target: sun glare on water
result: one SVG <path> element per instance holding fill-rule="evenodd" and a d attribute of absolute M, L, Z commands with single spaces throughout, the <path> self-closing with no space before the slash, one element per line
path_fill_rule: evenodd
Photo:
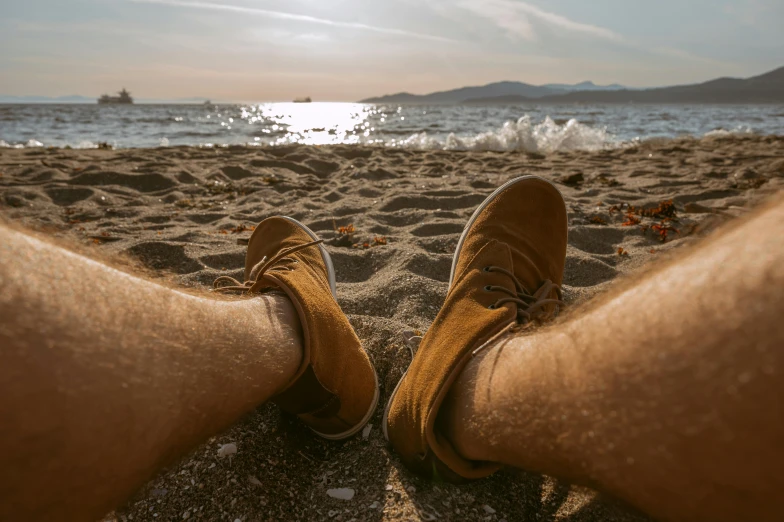
<path fill-rule="evenodd" d="M 273 103 L 245 106 L 241 107 L 241 118 L 251 125 L 259 125 L 259 135 L 255 141 L 278 144 L 299 143 L 318 145 L 345 143 L 372 143 L 371 132 L 375 130 L 372 121 L 379 111 L 375 107 L 360 104 L 344 103 Z"/>

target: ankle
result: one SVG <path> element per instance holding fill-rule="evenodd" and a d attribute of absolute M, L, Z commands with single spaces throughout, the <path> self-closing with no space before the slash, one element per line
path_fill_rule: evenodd
<path fill-rule="evenodd" d="M 496 461 L 493 451 L 498 442 L 495 436 L 498 432 L 493 427 L 493 420 L 495 416 L 492 410 L 489 378 L 486 361 L 492 361 L 497 358 L 499 347 L 496 345 L 486 350 L 469 362 L 452 385 L 448 394 L 440 408 L 437 421 L 439 432 L 451 442 L 457 452 L 466 459 L 480 461 Z"/>
<path fill-rule="evenodd" d="M 560 444 L 558 435 L 561 431 L 559 409 L 557 405 L 560 387 L 557 369 L 551 362 L 554 341 L 546 334 L 536 334 L 503 339 L 474 358 L 464 369 L 455 381 L 439 413 L 439 431 L 449 440 L 460 455 L 469 460 L 496 462 L 533 471 L 552 473 L 567 471 L 572 474 L 566 453 Z"/>
<path fill-rule="evenodd" d="M 288 296 L 282 293 L 273 292 L 260 297 L 265 300 L 263 307 L 266 313 L 274 319 L 272 328 L 264 331 L 269 335 L 273 336 L 277 345 L 277 365 L 284 382 L 283 387 L 287 387 L 296 373 L 302 365 L 304 354 L 304 340 L 301 321 L 295 306 Z"/>
<path fill-rule="evenodd" d="M 238 388 L 234 393 L 251 396 L 253 401 L 262 402 L 291 384 L 292 380 L 302 364 L 304 354 L 302 329 L 295 306 L 286 295 L 275 293 L 268 293 L 247 299 L 213 302 L 210 317 L 223 330 L 230 329 L 231 335 L 226 337 L 224 332 L 220 343 L 211 344 L 215 364 L 225 368 Z"/>

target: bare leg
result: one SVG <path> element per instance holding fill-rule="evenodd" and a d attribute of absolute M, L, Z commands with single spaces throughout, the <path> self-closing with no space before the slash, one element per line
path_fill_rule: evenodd
<path fill-rule="evenodd" d="M 287 298 L 267 295 L 247 300 L 222 301 L 188 295 L 133 276 L 0 225 L 0 520 L 88 520 L 98 518 L 124 500 L 164 464 L 227 426 L 274 394 L 291 380 L 301 361 L 302 353 L 298 317 Z"/>
<path fill-rule="evenodd" d="M 654 271 L 632 285 L 610 294 L 590 309 L 548 329 L 503 341 L 470 364 L 456 384 L 439 421 L 460 452 L 469 458 L 499 462 L 593 485 L 624 499 L 655 517 L 673 520 L 781 520 L 784 458 L 784 200 L 710 239 L 678 260 Z"/>

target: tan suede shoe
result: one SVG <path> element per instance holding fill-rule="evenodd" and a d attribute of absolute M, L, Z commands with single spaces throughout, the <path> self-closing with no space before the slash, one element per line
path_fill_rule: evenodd
<path fill-rule="evenodd" d="M 495 463 L 469 461 L 459 456 L 448 440 L 434 429 L 438 411 L 451 385 L 471 358 L 502 336 L 555 316 L 558 312 L 567 241 L 567 217 L 563 198 L 555 186 L 542 178 L 527 176 L 509 181 L 494 192 L 474 213 L 461 236 L 453 260 L 449 291 L 443 307 L 424 337 L 410 366 L 392 394 L 381 425 L 385 435 L 408 467 L 421 475 L 449 480 L 480 478 L 492 473 L 500 467 Z"/>
<path fill-rule="evenodd" d="M 274 217 L 261 221 L 250 238 L 246 260 L 244 284 L 226 276 L 216 279 L 214 286 L 221 291 L 263 292 L 273 290 L 283 291 L 292 301 L 298 313 L 304 337 L 304 352 L 303 363 L 290 384 L 271 400 L 285 410 L 295 414 L 320 436 L 333 440 L 344 439 L 361 430 L 371 417 L 378 401 L 379 391 L 376 373 L 360 342 L 335 298 L 335 273 L 330 256 L 315 233 L 296 220 L 286 217 Z M 220 286 L 227 281 L 232 286 Z"/>

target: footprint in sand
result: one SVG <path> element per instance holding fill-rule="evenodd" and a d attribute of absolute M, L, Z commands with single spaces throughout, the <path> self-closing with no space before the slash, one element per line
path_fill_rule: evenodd
<path fill-rule="evenodd" d="M 413 209 L 434 210 L 438 209 L 451 210 L 466 208 L 474 208 L 485 200 L 485 196 L 477 194 L 462 195 L 464 196 L 450 197 L 410 196 L 399 196 L 391 199 L 380 209 L 383 211 L 393 211 L 407 209 Z"/>
<path fill-rule="evenodd" d="M 588 287 L 597 285 L 611 280 L 617 276 L 618 271 L 601 261 L 589 256 L 583 255 L 567 255 L 565 266 L 564 283 L 576 287 Z"/>
<path fill-rule="evenodd" d="M 225 269 L 233 269 L 244 268 L 245 260 L 245 250 L 223 253 L 219 254 L 207 255 L 199 257 L 199 261 L 206 266 L 218 270 Z"/>
<path fill-rule="evenodd" d="M 188 255 L 183 246 L 170 244 L 162 242 L 145 242 L 126 249 L 125 253 L 140 260 L 145 266 L 151 269 L 171 271 L 180 274 L 196 272 L 204 269 L 203 265 Z"/>
<path fill-rule="evenodd" d="M 593 227 L 575 226 L 569 230 L 568 241 L 569 245 L 584 252 L 592 254 L 614 254 L 617 249 L 617 245 L 623 241 L 626 235 L 624 231 L 619 229 L 599 226 Z"/>
<path fill-rule="evenodd" d="M 172 188 L 179 184 L 165 175 L 157 174 L 127 174 L 116 172 L 104 171 L 93 173 L 81 173 L 67 182 L 72 185 L 100 186 L 115 185 L 132 189 L 143 193 L 160 191 Z"/>
<path fill-rule="evenodd" d="M 92 189 L 86 188 L 54 187 L 45 189 L 46 193 L 54 204 L 62 206 L 67 206 L 87 199 L 93 196 L 95 193 Z"/>
<path fill-rule="evenodd" d="M 463 229 L 463 224 L 446 222 L 444 223 L 428 223 L 419 226 L 410 231 L 411 234 L 418 237 L 428 237 L 452 234 L 457 234 L 461 233 Z"/>

